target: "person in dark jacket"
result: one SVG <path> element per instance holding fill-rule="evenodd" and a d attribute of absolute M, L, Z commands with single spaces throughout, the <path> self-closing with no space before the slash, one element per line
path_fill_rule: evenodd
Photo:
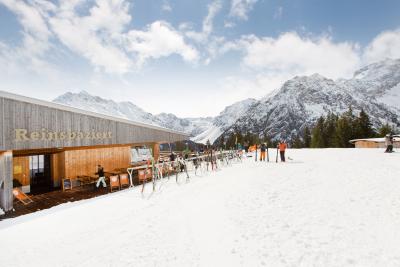
<path fill-rule="evenodd" d="M 98 169 L 96 174 L 99 176 L 98 181 L 97 179 L 96 187 L 98 188 L 100 184 L 101 182 L 104 188 L 107 187 L 105 180 L 105 175 L 103 167 L 100 165 L 98 165 Z"/>
<path fill-rule="evenodd" d="M 246 155 L 247 155 L 247 154 L 249 151 L 249 144 L 246 140 L 244 143 L 244 147 Z"/>
<path fill-rule="evenodd" d="M 392 153 L 393 151 L 393 136 L 391 134 L 387 134 L 385 137 L 385 143 L 387 147 L 385 153 Z"/>
<path fill-rule="evenodd" d="M 265 143 L 263 143 L 262 145 L 261 143 L 260 151 L 261 149 L 260 157 L 260 161 L 265 161 L 266 149 L 267 147 Z"/>
<path fill-rule="evenodd" d="M 173 153 L 175 152 L 171 152 L 171 154 L 169 156 L 170 162 L 174 162 L 176 158 L 175 154 Z"/>

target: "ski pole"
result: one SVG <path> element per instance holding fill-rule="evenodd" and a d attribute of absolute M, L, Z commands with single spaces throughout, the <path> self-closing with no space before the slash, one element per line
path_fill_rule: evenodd
<path fill-rule="evenodd" d="M 276 163 L 278 163 L 278 152 L 279 148 L 277 148 L 276 159 Z"/>

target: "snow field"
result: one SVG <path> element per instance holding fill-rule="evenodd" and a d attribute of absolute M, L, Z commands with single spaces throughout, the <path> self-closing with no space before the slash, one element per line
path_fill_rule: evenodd
<path fill-rule="evenodd" d="M 190 182 L 186 184 L 184 175 L 180 177 L 182 184 L 177 185 L 174 177 L 163 181 L 160 189 L 153 194 L 149 183 L 142 197 L 139 187 L 89 200 L 65 204 L 33 214 L 0 222 L 0 266 L 124 266 L 400 266 L 400 153 L 386 154 L 377 149 L 304 149 L 287 151 L 292 160 L 286 163 L 264 162 L 254 162 L 254 157 L 216 172 L 196 178 L 192 172 Z M 270 151 L 270 159 L 275 161 L 275 151 Z"/>

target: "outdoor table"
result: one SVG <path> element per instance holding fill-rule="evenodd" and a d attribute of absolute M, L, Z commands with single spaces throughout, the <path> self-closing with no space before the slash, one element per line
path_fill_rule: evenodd
<path fill-rule="evenodd" d="M 83 186 L 93 184 L 97 181 L 98 177 L 94 176 L 84 175 L 80 175 L 76 177 L 78 178 L 77 179 L 81 184 Z"/>

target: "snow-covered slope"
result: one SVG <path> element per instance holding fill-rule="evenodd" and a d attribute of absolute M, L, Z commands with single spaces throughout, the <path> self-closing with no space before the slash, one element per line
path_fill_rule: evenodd
<path fill-rule="evenodd" d="M 179 118 L 173 114 L 169 113 L 162 113 L 155 116 L 160 122 L 160 125 L 167 128 L 171 128 L 175 130 L 182 131 L 191 134 L 191 136 L 195 136 L 205 131 L 211 127 L 213 118 L 212 117 L 198 118 Z"/>
<path fill-rule="evenodd" d="M 212 143 L 226 130 L 234 124 L 238 118 L 240 118 L 253 104 L 258 101 L 254 99 L 250 98 L 242 101 L 237 102 L 227 107 L 216 117 L 213 120 L 211 127 L 210 127 L 196 136 L 192 138 L 192 141 L 205 144 L 208 140 Z"/>
<path fill-rule="evenodd" d="M 347 88 L 358 95 L 358 97 L 386 105 L 391 109 L 398 111 L 400 111 L 400 59 L 395 60 L 387 59 L 387 60 L 369 65 L 355 72 L 353 79 L 347 80 L 341 80 L 339 84 Z"/>
<path fill-rule="evenodd" d="M 95 112 L 123 118 L 135 121 L 161 126 L 175 130 L 184 132 L 194 136 L 211 127 L 213 118 L 209 117 L 203 118 L 179 118 L 172 114 L 163 113 L 156 115 L 149 113 L 132 103 L 127 101 L 123 102 L 116 102 L 112 100 L 102 98 L 98 96 L 94 96 L 85 91 L 80 91 L 82 92 L 76 93 L 67 92 L 53 100 L 55 102 Z"/>
<path fill-rule="evenodd" d="M 76 93 L 68 92 L 60 96 L 52 101 L 62 104 L 95 112 L 109 115 L 123 118 L 135 121 L 158 125 L 160 125 L 160 121 L 150 113 L 144 111 L 144 110 L 130 102 L 116 102 L 112 100 L 105 99 L 98 96 L 94 96 L 85 91 L 80 91 L 82 92 Z"/>
<path fill-rule="evenodd" d="M 400 153 L 384 154 L 381 149 L 288 149 L 287 154 L 295 160 L 284 163 L 255 162 L 254 158 L 244 159 L 242 164 L 233 164 L 200 177 L 189 171 L 190 182 L 177 185 L 174 179 L 160 181 L 156 191 L 152 193 L 152 186 L 146 186 L 143 195 L 139 186 L 87 200 L 65 203 L 55 207 L 16 218 L 0 221 L 0 267 L 23 266 L 36 267 L 53 266 L 74 266 L 78 267 L 109 266 L 128 267 L 135 266 L 146 267 L 150 266 L 175 267 L 201 266 L 258 267 L 312 266 L 327 267 L 391 267 L 400 266 L 400 178 Z M 187 178 L 180 174 L 181 182 Z"/>
<path fill-rule="evenodd" d="M 60 96 L 53 100 L 55 102 L 95 112 L 124 118 L 132 120 L 161 126 L 190 134 L 196 142 L 205 142 L 209 139 L 211 143 L 220 136 L 222 132 L 226 130 L 230 126 L 257 100 L 253 99 L 247 99 L 236 103 L 227 107 L 216 117 L 180 118 L 173 114 L 169 113 L 162 113 L 155 115 L 147 112 L 130 102 L 117 102 L 92 95 L 85 91 L 77 93 L 68 92 Z"/>
<path fill-rule="evenodd" d="M 400 60 L 387 60 L 364 67 L 356 72 L 353 79 L 335 81 L 316 74 L 310 76 L 296 77 L 288 81 L 275 93 L 258 101 L 230 127 L 225 131 L 226 135 L 233 131 L 250 132 L 258 134 L 262 133 L 276 139 L 282 138 L 290 139 L 302 132 L 305 126 L 313 124 L 319 116 L 325 115 L 329 112 L 342 113 L 351 106 L 356 113 L 363 108 L 371 118 L 372 123 L 377 127 L 387 122 L 400 127 L 400 102 Z"/>

